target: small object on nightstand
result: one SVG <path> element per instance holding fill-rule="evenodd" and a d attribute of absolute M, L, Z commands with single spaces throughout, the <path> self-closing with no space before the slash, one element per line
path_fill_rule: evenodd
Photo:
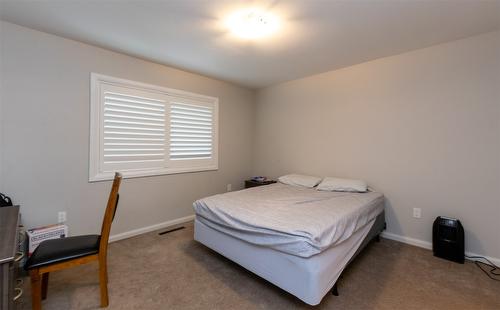
<path fill-rule="evenodd" d="M 263 182 L 267 181 L 267 177 L 263 176 L 255 176 L 250 179 L 253 181 L 259 182 Z"/>
<path fill-rule="evenodd" d="M 266 185 L 272 184 L 277 182 L 273 180 L 267 180 L 267 178 L 263 177 L 258 177 L 259 179 L 256 179 L 257 177 L 253 178 L 245 181 L 245 188 L 248 188 Z"/>

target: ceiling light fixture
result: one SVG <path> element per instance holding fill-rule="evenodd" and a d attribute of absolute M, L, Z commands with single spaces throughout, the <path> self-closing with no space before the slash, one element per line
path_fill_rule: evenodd
<path fill-rule="evenodd" d="M 244 39 L 256 39 L 269 36 L 277 31 L 279 27 L 279 21 L 276 16 L 268 12 L 253 8 L 251 9 L 246 9 L 237 11 L 228 16 L 225 23 L 228 29 L 235 35 Z"/>

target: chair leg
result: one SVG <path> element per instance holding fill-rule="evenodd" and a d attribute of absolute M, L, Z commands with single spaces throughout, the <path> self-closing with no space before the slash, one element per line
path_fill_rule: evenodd
<path fill-rule="evenodd" d="M 48 286 L 49 277 L 49 273 L 45 273 L 42 275 L 41 292 L 41 296 L 42 300 L 45 300 L 47 298 Z"/>
<path fill-rule="evenodd" d="M 105 267 L 106 272 L 105 270 L 105 275 L 106 285 L 109 281 L 108 278 L 107 263 L 107 262 L 104 263 Z"/>
<path fill-rule="evenodd" d="M 109 303 L 108 297 L 107 280 L 107 271 L 106 258 L 101 258 L 100 256 L 99 261 L 99 281 L 100 285 L 101 301 L 101 307 L 107 307 Z"/>
<path fill-rule="evenodd" d="M 42 294 L 41 289 L 41 277 L 38 269 L 34 269 L 30 270 L 31 285 L 32 291 L 32 309 L 35 310 L 41 310 L 41 298 Z"/>

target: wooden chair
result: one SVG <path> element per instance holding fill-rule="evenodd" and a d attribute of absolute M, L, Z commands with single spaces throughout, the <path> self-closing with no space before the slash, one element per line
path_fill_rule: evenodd
<path fill-rule="evenodd" d="M 117 208 L 119 197 L 118 193 L 122 177 L 121 173 L 116 173 L 114 179 L 104 216 L 100 235 L 88 235 L 49 240 L 42 242 L 33 253 L 26 263 L 25 269 L 29 271 L 31 279 L 32 295 L 32 306 L 33 310 L 41 310 L 41 300 L 46 299 L 49 277 L 49 273 L 55 271 L 65 269 L 95 261 L 99 262 L 99 279 L 100 287 L 101 307 L 107 307 L 109 303 L 107 285 L 108 280 L 107 271 L 107 253 L 108 241 L 112 222 Z"/>

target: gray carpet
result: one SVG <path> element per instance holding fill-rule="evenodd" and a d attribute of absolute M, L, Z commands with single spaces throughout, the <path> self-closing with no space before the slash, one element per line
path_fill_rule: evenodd
<path fill-rule="evenodd" d="M 339 283 L 339 296 L 326 295 L 319 307 L 310 307 L 294 297 L 194 241 L 192 224 L 188 224 L 185 229 L 161 236 L 155 232 L 110 244 L 109 253 L 109 275 L 110 309 L 305 309 L 309 308 L 326 309 L 500 309 L 500 282 L 491 281 L 472 262 L 462 265 L 433 257 L 430 251 L 383 239 L 380 243 L 372 243 L 345 272 Z M 96 263 L 54 273 L 50 277 L 48 298 L 43 303 L 43 309 L 95 309 L 99 307 L 99 289 Z M 21 309 L 31 309 L 29 283 L 24 284 L 25 293 Z"/>

